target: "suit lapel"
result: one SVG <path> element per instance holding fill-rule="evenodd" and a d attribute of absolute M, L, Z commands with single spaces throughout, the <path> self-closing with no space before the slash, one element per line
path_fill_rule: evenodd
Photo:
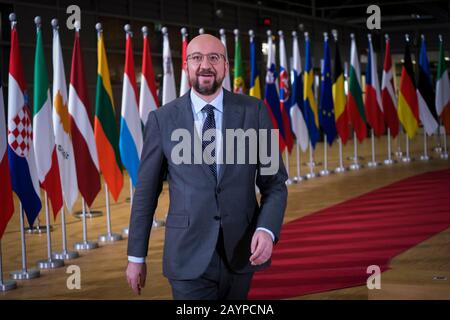
<path fill-rule="evenodd" d="M 223 110 L 222 135 L 223 139 L 222 152 L 223 163 L 220 167 L 218 180 L 218 184 L 220 183 L 227 169 L 230 165 L 226 165 L 226 148 L 227 144 L 226 133 L 226 129 L 234 129 L 243 128 L 244 112 L 244 108 L 237 103 L 234 94 L 224 89 L 223 88 L 224 95 L 223 106 Z"/>

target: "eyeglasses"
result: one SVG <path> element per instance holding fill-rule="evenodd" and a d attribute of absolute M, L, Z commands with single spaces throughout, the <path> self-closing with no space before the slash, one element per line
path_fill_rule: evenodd
<path fill-rule="evenodd" d="M 191 60 L 194 65 L 199 65 L 203 62 L 204 56 L 206 56 L 208 61 L 211 65 L 216 65 L 220 62 L 221 58 L 226 59 L 224 55 L 223 54 L 215 53 L 201 54 L 203 53 L 194 53 L 187 56 L 187 60 Z"/>

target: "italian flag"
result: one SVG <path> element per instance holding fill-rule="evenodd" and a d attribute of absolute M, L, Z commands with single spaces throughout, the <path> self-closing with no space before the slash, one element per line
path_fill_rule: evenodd
<path fill-rule="evenodd" d="M 98 56 L 98 68 L 96 94 L 96 101 L 94 127 L 94 133 L 99 161 L 100 171 L 102 172 L 105 182 L 115 201 L 117 201 L 123 186 L 123 181 L 122 168 L 118 146 L 119 142 L 118 130 L 116 124 L 116 120 L 114 104 L 107 61 L 103 39 L 103 34 L 100 30 L 98 34 L 97 52 Z"/>
<path fill-rule="evenodd" d="M 48 84 L 49 84 L 43 47 L 41 27 L 39 27 L 37 33 L 34 74 L 34 98 L 33 121 L 34 126 L 33 137 L 33 142 L 35 154 L 38 177 L 42 188 L 46 191 L 52 205 L 54 218 L 62 207 L 62 193 L 59 170 L 53 128 L 52 118 L 51 99 Z"/>
<path fill-rule="evenodd" d="M 437 73 L 436 92 L 436 109 L 438 116 L 440 116 L 445 127 L 447 135 L 450 133 L 450 85 L 448 72 L 445 60 L 442 37 L 440 43 L 439 56 L 438 69 Z"/>
<path fill-rule="evenodd" d="M 366 119 L 365 114 L 361 85 L 360 80 L 360 68 L 357 53 L 356 42 L 352 33 L 351 48 L 351 63 L 349 73 L 349 84 L 348 101 L 347 99 L 348 106 L 347 108 L 349 115 L 350 120 L 352 124 L 358 140 L 362 142 L 367 135 Z"/>

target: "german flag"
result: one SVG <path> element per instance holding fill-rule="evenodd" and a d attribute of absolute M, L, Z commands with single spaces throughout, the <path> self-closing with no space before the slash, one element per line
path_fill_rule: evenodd
<path fill-rule="evenodd" d="M 400 83 L 400 89 L 398 101 L 398 113 L 399 119 L 405 130 L 409 138 L 412 139 L 415 135 L 418 129 L 419 121 L 418 101 L 415 81 L 413 67 L 411 59 L 409 44 L 409 36 L 406 35 L 405 51 Z"/>

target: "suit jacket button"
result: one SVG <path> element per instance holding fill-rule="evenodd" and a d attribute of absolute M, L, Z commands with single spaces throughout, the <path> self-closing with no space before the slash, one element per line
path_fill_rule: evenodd
<path fill-rule="evenodd" d="M 219 186 L 216 191 L 218 193 L 222 192 L 221 191 L 221 188 Z"/>
<path fill-rule="evenodd" d="M 218 220 L 216 221 L 221 220 L 221 217 L 219 216 L 214 216 L 214 220 Z"/>

